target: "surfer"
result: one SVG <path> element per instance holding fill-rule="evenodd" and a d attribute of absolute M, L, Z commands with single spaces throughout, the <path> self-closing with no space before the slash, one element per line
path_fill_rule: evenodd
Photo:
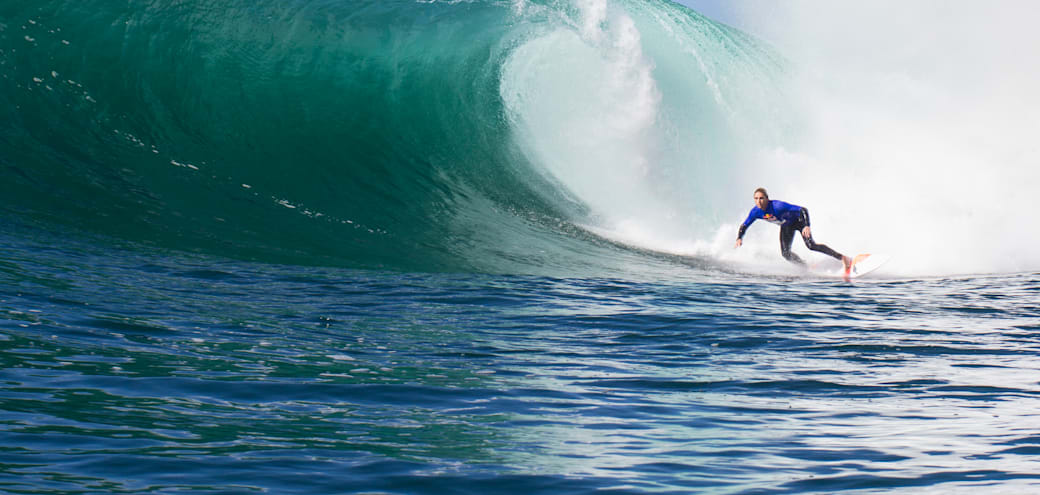
<path fill-rule="evenodd" d="M 847 274 L 852 263 L 851 258 L 843 255 L 823 244 L 817 243 L 812 239 L 808 210 L 803 207 L 776 200 L 770 200 L 766 189 L 759 187 L 754 193 L 755 206 L 751 210 L 748 216 L 739 229 L 735 247 L 741 247 L 742 239 L 748 227 L 757 219 L 762 219 L 780 225 L 780 246 L 783 257 L 793 263 L 805 265 L 804 261 L 790 250 L 795 232 L 800 232 L 805 245 L 811 250 L 823 253 L 841 261 Z"/>

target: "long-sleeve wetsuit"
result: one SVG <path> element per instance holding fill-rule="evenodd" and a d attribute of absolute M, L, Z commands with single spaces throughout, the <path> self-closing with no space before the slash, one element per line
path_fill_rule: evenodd
<path fill-rule="evenodd" d="M 805 264 L 800 258 L 790 250 L 795 233 L 810 225 L 809 214 L 806 208 L 777 200 L 771 200 L 765 211 L 757 206 L 752 208 L 748 216 L 739 228 L 738 239 L 742 239 L 748 227 L 757 219 L 762 219 L 772 223 L 780 225 L 780 238 L 781 252 L 785 259 L 796 263 Z M 823 244 L 816 243 L 811 236 L 802 236 L 807 247 L 811 250 L 826 254 L 841 261 L 844 256 Z"/>

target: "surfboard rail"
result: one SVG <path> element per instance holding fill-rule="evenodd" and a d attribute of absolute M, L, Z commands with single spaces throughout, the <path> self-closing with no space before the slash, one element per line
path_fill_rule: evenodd
<path fill-rule="evenodd" d="M 847 279 L 853 279 L 861 277 L 870 273 L 876 270 L 889 261 L 891 257 L 884 254 L 862 253 L 853 257 L 852 263 L 847 274 L 844 267 L 818 270 L 813 268 L 811 271 L 824 275 Z"/>

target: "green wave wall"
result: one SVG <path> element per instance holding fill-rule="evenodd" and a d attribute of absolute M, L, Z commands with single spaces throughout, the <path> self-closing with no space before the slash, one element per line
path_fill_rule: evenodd
<path fill-rule="evenodd" d="M 5 3 L 0 7 L 0 185 L 4 213 L 34 222 L 70 224 L 87 231 L 153 245 L 271 262 L 437 271 L 528 271 L 524 267 L 575 266 L 591 258 L 612 258 L 618 248 L 577 227 L 595 216 L 587 200 L 570 192 L 528 147 L 515 108 L 505 105 L 500 87 L 508 60 L 521 46 L 549 32 L 582 29 L 582 10 L 566 2 L 278 1 L 190 0 L 176 2 L 55 0 Z M 704 171 L 740 143 L 732 138 L 733 120 L 705 77 L 706 70 L 677 39 L 715 46 L 722 63 L 745 56 L 728 50 L 757 44 L 686 9 L 666 2 L 609 4 L 610 10 L 628 11 L 642 31 L 665 99 L 660 119 L 674 141 L 699 148 Z M 679 164 L 686 158 L 662 157 L 674 167 L 669 175 L 706 189 L 704 174 Z M 677 118 L 676 110 L 693 100 L 704 104 L 692 122 Z M 759 66 L 769 58 L 756 53 L 750 66 Z M 700 70 L 690 88 L 682 80 Z"/>

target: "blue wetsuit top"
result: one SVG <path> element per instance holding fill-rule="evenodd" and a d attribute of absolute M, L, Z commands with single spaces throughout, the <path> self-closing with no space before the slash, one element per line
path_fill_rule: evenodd
<path fill-rule="evenodd" d="M 777 200 L 771 200 L 769 206 L 764 210 L 756 206 L 751 209 L 749 215 L 740 227 L 738 235 L 738 239 L 742 239 L 748 227 L 757 219 L 763 219 L 771 223 L 782 225 L 798 222 L 803 224 L 799 227 L 809 226 L 809 216 L 806 208 Z"/>

